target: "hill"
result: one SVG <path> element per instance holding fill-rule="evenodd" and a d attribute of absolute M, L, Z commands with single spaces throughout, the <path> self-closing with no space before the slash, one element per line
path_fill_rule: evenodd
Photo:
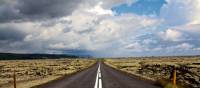
<path fill-rule="evenodd" d="M 0 60 L 13 60 L 28 59 L 52 59 L 67 58 L 78 58 L 83 56 L 70 55 L 66 54 L 24 54 L 10 53 L 0 53 Z"/>

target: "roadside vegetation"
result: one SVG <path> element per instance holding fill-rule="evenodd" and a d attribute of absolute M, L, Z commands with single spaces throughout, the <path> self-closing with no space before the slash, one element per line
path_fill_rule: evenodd
<path fill-rule="evenodd" d="M 13 77 L 14 71 L 15 71 L 17 83 L 17 88 L 29 88 L 33 86 L 42 84 L 61 77 L 67 75 L 80 71 L 89 67 L 95 63 L 97 61 L 93 59 L 69 59 L 65 58 L 67 59 L 49 59 L 31 60 L 4 60 L 0 61 L 0 88 L 13 88 Z"/>
<path fill-rule="evenodd" d="M 105 59 L 105 63 L 110 66 L 116 69 L 133 74 L 139 77 L 157 82 L 157 83 L 165 88 L 172 88 L 172 72 L 175 66 L 176 68 L 176 72 L 177 82 L 178 88 L 199 88 L 200 86 L 200 57 L 198 56 L 190 56 L 188 57 L 145 57 L 127 58 L 109 59 Z"/>

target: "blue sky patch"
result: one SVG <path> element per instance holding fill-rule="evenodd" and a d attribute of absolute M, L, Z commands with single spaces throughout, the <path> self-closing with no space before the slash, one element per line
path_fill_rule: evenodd
<path fill-rule="evenodd" d="M 160 11 L 160 9 L 165 3 L 166 5 L 166 1 L 164 0 L 138 0 L 138 1 L 129 6 L 126 4 L 122 4 L 118 6 L 112 8 L 112 10 L 116 12 L 117 14 L 126 13 L 135 13 L 139 15 L 151 15 L 151 14 L 155 15 L 159 15 Z"/>

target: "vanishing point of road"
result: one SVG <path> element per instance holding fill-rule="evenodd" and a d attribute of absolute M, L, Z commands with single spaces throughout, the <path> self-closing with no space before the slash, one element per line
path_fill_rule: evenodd
<path fill-rule="evenodd" d="M 148 82 L 144 80 L 140 80 L 137 78 L 131 77 L 131 76 L 119 71 L 112 68 L 108 66 L 101 62 L 100 62 L 85 70 L 73 75 L 64 77 L 58 80 L 53 81 L 45 84 L 43 85 L 38 86 L 37 88 L 162 88 L 157 86 L 156 86 L 151 83 Z"/>

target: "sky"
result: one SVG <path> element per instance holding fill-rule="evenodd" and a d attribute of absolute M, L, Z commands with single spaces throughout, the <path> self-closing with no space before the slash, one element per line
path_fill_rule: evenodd
<path fill-rule="evenodd" d="M 183 55 L 200 55 L 200 39 L 199 41 L 200 33 L 200 0 L 0 0 L 0 52 L 8 53 L 37 53 L 60 54 L 88 55 L 96 57 L 120 57 L 143 56 L 160 56 Z"/>

